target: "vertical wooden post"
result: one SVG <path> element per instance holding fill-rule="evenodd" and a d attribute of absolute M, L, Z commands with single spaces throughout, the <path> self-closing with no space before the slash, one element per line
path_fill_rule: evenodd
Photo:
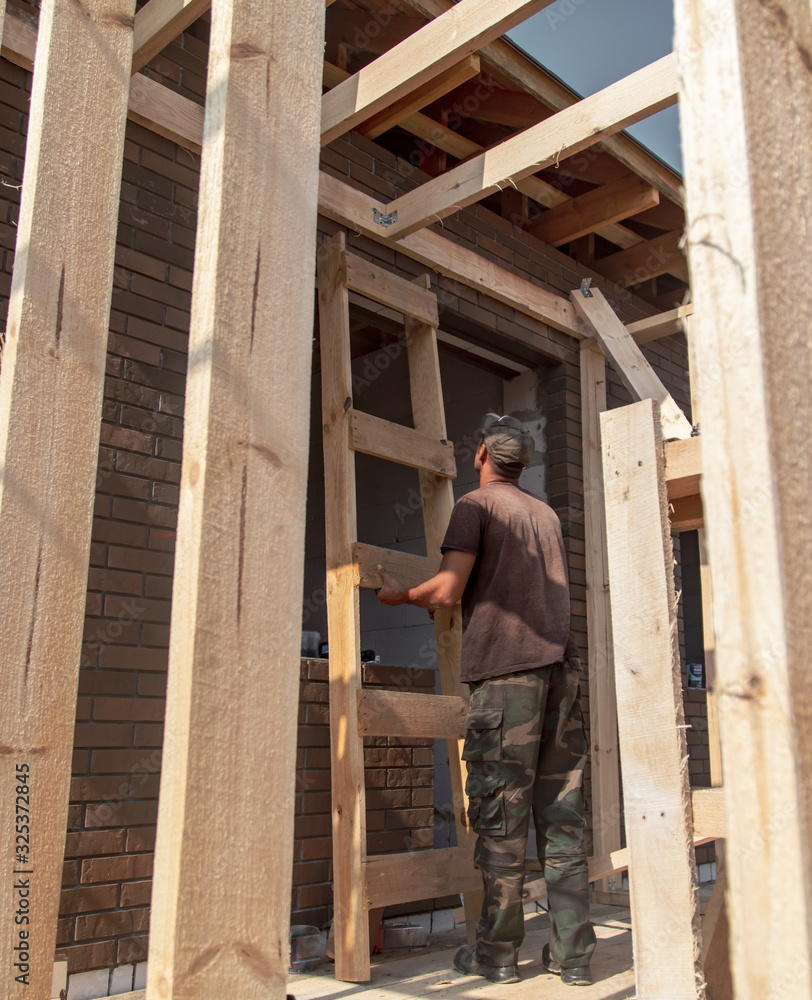
<path fill-rule="evenodd" d="M 0 669 L 4 682 L 0 710 L 0 785 L 4 793 L 0 835 L 4 907 L 0 940 L 4 997 L 42 1000 L 50 996 L 65 837 L 77 685 L 84 614 L 130 64 L 135 0 L 89 0 L 82 6 L 49 1 L 42 8 L 32 91 L 30 123 L 0 394 Z"/>
<path fill-rule="evenodd" d="M 413 417 L 415 429 L 435 439 L 446 440 L 447 433 L 437 343 L 436 328 L 405 316 L 405 326 Z M 441 546 L 454 505 L 452 480 L 421 469 L 419 475 L 427 553 L 430 558 L 441 559 Z M 461 608 L 439 610 L 434 617 L 438 654 L 438 668 L 443 695 L 468 698 L 468 690 L 460 680 L 462 633 Z M 461 760 L 462 740 L 448 740 L 447 745 L 458 846 L 471 845 L 476 841 L 476 835 L 470 827 L 467 816 L 467 799 L 465 793 L 465 766 Z M 483 892 L 465 892 L 463 899 L 468 942 L 473 944 L 476 939 L 476 926 L 482 908 Z M 425 288 L 431 287 L 428 275 L 414 280 Z"/>
<path fill-rule="evenodd" d="M 332 786 L 333 881 L 336 979 L 359 983 L 370 979 L 368 915 L 364 907 L 364 874 L 362 860 L 366 853 L 366 820 L 363 741 L 358 726 L 357 693 L 362 687 L 358 569 L 353 557 L 353 545 L 357 540 L 355 453 L 350 447 L 349 416 L 353 396 L 350 345 L 349 302 L 342 259 L 345 243 L 344 233 L 339 233 L 322 249 L 318 272 L 320 339 L 323 405 L 322 412 L 326 499 L 327 610 L 330 647 L 330 691 Z"/>
<path fill-rule="evenodd" d="M 600 430 L 600 414 L 607 409 L 605 355 L 586 340 L 580 352 L 583 466 L 584 474 L 584 511 L 586 546 L 586 591 L 589 661 L 590 752 L 593 830 L 593 853 L 600 857 L 621 848 L 621 823 L 617 717 L 613 654 Z M 617 888 L 615 876 L 599 881 L 595 888 L 604 891 Z"/>
<path fill-rule="evenodd" d="M 808 148 L 812 125 L 812 8 L 807 0 L 767 4 L 751 0 L 676 0 L 677 50 L 682 78 L 681 112 L 688 215 L 687 236 L 695 309 L 689 332 L 697 362 L 702 438 L 702 491 L 713 581 L 717 684 L 727 818 L 728 911 L 735 991 L 740 1000 L 812 996 L 812 794 L 812 683 L 808 659 L 812 641 L 812 593 L 809 582 L 812 548 L 810 426 L 812 422 L 812 288 L 802 272 L 812 253 L 812 162 Z"/>
<path fill-rule="evenodd" d="M 699 917 L 677 625 L 672 547 L 665 486 L 663 441 L 659 406 L 651 399 L 603 413 L 601 423 L 612 619 L 625 815 L 631 881 L 630 885 L 636 982 L 639 1000 L 694 1000 L 701 996 Z"/>
<path fill-rule="evenodd" d="M 315 246 L 324 0 L 215 0 L 213 5 L 192 311 L 177 560 L 175 568 L 166 728 L 153 894 L 147 995 L 152 1000 L 220 1000 L 227 996 L 263 999 L 285 996 L 293 842 L 293 817 L 313 309 L 312 281 Z"/>

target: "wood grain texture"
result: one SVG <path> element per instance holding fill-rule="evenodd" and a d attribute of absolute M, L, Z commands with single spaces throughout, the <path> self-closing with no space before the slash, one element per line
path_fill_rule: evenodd
<path fill-rule="evenodd" d="M 322 100 L 322 145 L 327 144 L 395 102 L 427 85 L 437 76 L 488 42 L 551 4 L 554 0 L 462 0 L 459 4 L 411 35 L 325 95 Z"/>
<path fill-rule="evenodd" d="M 668 311 L 646 319 L 627 324 L 627 329 L 638 345 L 667 336 L 683 332 L 686 318 L 693 314 L 693 305 L 689 304 Z"/>
<path fill-rule="evenodd" d="M 687 264 L 681 245 L 683 237 L 682 229 L 640 243 L 633 247 L 602 258 L 595 262 L 595 269 L 618 289 L 622 289 L 637 284 L 666 273 L 670 273 L 687 282 L 688 278 Z"/>
<path fill-rule="evenodd" d="M 456 478 L 456 467 L 453 446 L 450 442 L 437 440 L 408 427 L 353 409 L 349 414 L 350 446 L 356 451 L 449 478 Z"/>
<path fill-rule="evenodd" d="M 0 393 L 0 662 L 4 688 L 0 715 L 0 774 L 6 797 L 0 827 L 5 906 L 0 933 L 4 994 L 9 999 L 50 997 L 64 849 L 102 403 L 135 0 L 89 0 L 84 6 L 50 3 L 43 5 L 32 89 L 27 146 Z M 19 959 L 20 931 L 27 931 L 31 945 L 28 969 L 13 966 Z M 14 922 L 24 889 L 30 924 Z M 25 786 L 16 780 L 18 765 L 27 768 Z M 30 884 L 13 889 L 21 878 Z"/>
<path fill-rule="evenodd" d="M 459 739 L 464 737 L 468 700 L 459 696 L 423 695 L 407 692 L 365 690 L 358 693 L 359 724 L 363 735 L 426 738 Z"/>
<path fill-rule="evenodd" d="M 602 463 L 600 437 L 600 414 L 606 410 L 606 365 L 603 353 L 582 342 L 580 357 L 583 468 L 584 476 L 584 509 L 590 724 L 590 744 L 593 842 L 596 855 L 608 854 L 621 848 L 621 826 L 620 781 L 618 750 L 617 707 L 615 687 Z M 616 887 L 606 882 L 599 888 L 606 890 Z"/>
<path fill-rule="evenodd" d="M 578 288 L 571 293 L 570 298 L 577 312 L 591 327 L 597 340 L 604 352 L 612 361 L 623 383 L 635 399 L 655 399 L 659 405 L 665 439 L 691 438 L 691 425 L 605 298 L 600 289 L 593 287 L 591 296 L 585 296 Z"/>
<path fill-rule="evenodd" d="M 434 326 L 439 325 L 437 298 L 431 292 L 379 266 L 350 253 L 345 253 L 343 261 L 345 281 L 348 288 L 374 301 L 385 305 L 405 315 Z"/>
<path fill-rule="evenodd" d="M 411 587 L 418 585 L 437 573 L 440 565 L 440 559 L 431 559 L 413 554 L 371 545 L 357 541 L 353 546 L 353 559 L 358 564 L 359 586 L 370 588 L 381 588 L 383 582 L 377 569 L 378 564 L 384 565 L 385 570 L 406 586 Z"/>
<path fill-rule="evenodd" d="M 665 471 L 668 500 L 699 494 L 700 489 L 701 475 L 701 436 L 666 442 L 665 447 Z"/>
<path fill-rule="evenodd" d="M 737 999 L 812 997 L 812 794 L 812 706 L 809 650 L 812 646 L 812 596 L 808 576 L 812 558 L 812 458 L 807 440 L 812 413 L 812 289 L 797 277 L 812 253 L 812 165 L 807 146 L 812 127 L 812 7 L 804 0 L 773 4 L 744 0 L 677 0 L 676 41 L 685 100 L 682 112 L 688 212 L 687 240 L 696 309 L 688 328 L 702 430 L 703 493 L 713 589 L 716 673 L 726 799 L 729 819 L 726 856 L 731 949 Z M 707 17 L 718 26 L 708 42 Z M 758 958 L 770 954 L 769 968 Z"/>
<path fill-rule="evenodd" d="M 603 413 L 601 423 L 612 619 L 626 834 L 630 861 L 632 918 L 637 994 L 643 1000 L 694 1000 L 701 996 L 699 917 L 684 720 L 671 539 L 668 522 L 661 423 L 656 402 L 647 400 Z"/>
<path fill-rule="evenodd" d="M 507 181 L 520 179 L 594 145 L 602 135 L 610 134 L 676 103 L 678 91 L 675 65 L 671 56 L 666 57 L 503 142 L 389 203 L 386 212 L 398 211 L 398 221 L 387 229 L 389 239 L 400 238 L 446 217 L 500 189 Z"/>
<path fill-rule="evenodd" d="M 304 510 L 307 482 L 313 309 L 312 272 L 315 249 L 319 111 L 324 0 L 223 0 L 213 7 L 192 310 L 177 555 L 174 580 L 166 725 L 151 918 L 147 995 L 164 1000 L 284 997 L 287 977 L 304 540 L 304 517 L 291 519 L 290 512 Z"/>
<path fill-rule="evenodd" d="M 363 744 L 358 725 L 357 694 L 362 687 L 358 577 L 353 547 L 357 539 L 357 514 L 354 452 L 350 448 L 349 420 L 352 401 L 352 382 L 348 293 L 344 275 L 345 237 L 340 232 L 321 250 L 318 269 L 320 338 L 322 381 L 322 421 L 325 476 L 326 545 L 331 735 L 334 915 L 336 979 L 360 983 L 369 980 L 369 928 L 363 893 L 362 859 L 366 851 L 366 829 Z"/>

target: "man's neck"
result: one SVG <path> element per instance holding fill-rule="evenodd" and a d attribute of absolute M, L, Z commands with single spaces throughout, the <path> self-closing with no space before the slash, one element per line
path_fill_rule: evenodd
<path fill-rule="evenodd" d="M 503 483 L 518 486 L 518 479 L 510 478 L 501 475 L 492 469 L 483 466 L 480 472 L 480 489 L 491 483 Z"/>

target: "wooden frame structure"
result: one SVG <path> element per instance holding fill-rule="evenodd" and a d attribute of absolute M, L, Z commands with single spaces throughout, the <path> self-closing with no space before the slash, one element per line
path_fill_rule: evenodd
<path fill-rule="evenodd" d="M 812 997 L 808 687 L 810 522 L 808 291 L 797 270 L 809 254 L 810 161 L 798 148 L 812 121 L 812 16 L 808 3 L 765 4 L 754 0 L 677 0 L 677 53 L 569 109 L 560 91 L 510 62 L 498 34 L 548 2 L 413 0 L 412 6 L 433 21 L 319 98 L 324 0 L 215 0 L 206 110 L 134 72 L 209 4 L 152 0 L 136 15 L 134 0 L 92 0 L 74 5 L 44 3 L 38 31 L 11 10 L 3 18 L 3 55 L 34 69 L 30 133 L 0 397 L 2 652 L 6 694 L 0 709 L 0 772 L 18 800 L 0 821 L 4 879 L 30 892 L 31 938 L 4 918 L 0 949 L 5 969 L 31 951 L 10 996 L 46 1000 L 51 972 L 111 279 L 118 175 L 126 116 L 204 153 L 178 567 L 174 598 L 169 715 L 172 733 L 162 787 L 148 1000 L 284 994 L 293 763 L 289 725 L 278 743 L 265 741 L 260 696 L 292 720 L 303 527 L 277 533 L 271 560 L 267 529 L 304 500 L 312 271 L 316 211 L 582 341 L 590 546 L 592 653 L 594 696 L 603 703 L 610 685 L 608 579 L 617 692 L 624 710 L 640 682 L 651 696 L 664 764 L 652 788 L 646 719 L 619 716 L 629 848 L 619 852 L 618 823 L 605 827 L 591 874 L 598 879 L 632 865 L 638 995 L 646 999 L 703 996 L 691 843 L 727 837 L 727 894 L 736 998 Z M 557 198 L 535 174 L 539 165 L 600 142 L 668 199 L 680 200 L 675 187 L 617 133 L 626 125 L 675 102 L 681 90 L 695 312 L 690 339 L 703 423 L 701 457 L 687 422 L 635 346 L 684 323 L 679 311 L 624 328 L 598 292 L 562 299 L 424 228 L 508 183 L 561 213 L 548 221 L 550 240 L 582 234 L 572 217 L 585 209 L 595 230 L 612 230 L 621 248 L 607 271 L 622 286 L 648 241 L 625 236 L 617 201 L 653 205 L 653 194 L 638 184 L 577 204 Z M 557 112 L 491 150 L 466 148 L 471 159 L 386 205 L 317 170 L 318 147 L 395 103 L 416 134 L 427 126 L 410 94 L 464 78 L 477 51 Z M 674 597 L 670 574 L 667 492 L 671 481 L 672 528 L 707 523 L 725 790 L 687 795 L 673 659 Z M 244 775 L 235 799 L 213 813 L 221 844 L 229 816 L 243 821 L 252 848 L 226 866 L 211 832 L 211 798 L 224 770 Z M 332 586 L 348 607 L 362 571 L 347 518 L 350 489 L 344 456 L 343 526 L 333 535 Z M 597 724 L 596 788 L 603 809 L 618 795 L 612 709 Z M 599 345 L 639 403 L 605 416 Z M 381 904 L 396 862 L 371 862 L 366 878 L 367 910 Z M 233 676 L 235 650 L 242 693 L 230 701 L 240 726 L 218 724 L 226 669 Z M 355 908 L 349 918 L 357 936 L 338 974 L 363 979 L 358 953 L 366 929 Z M 766 484 L 755 534 L 741 499 L 754 481 Z M 460 703 L 437 698 L 445 736 L 459 735 Z M 550 360 L 562 356 L 554 340 L 529 331 L 522 342 Z M 270 779 L 278 806 L 274 821 L 255 802 Z M 361 700 L 361 724 L 400 707 Z M 351 429 L 359 448 L 380 429 L 362 417 Z M 445 436 L 436 405 L 421 431 L 438 442 Z M 334 392 L 328 409 L 348 434 L 352 420 Z M 629 563 L 628 537 L 635 537 L 633 570 L 646 572 L 645 606 Z M 787 150 L 783 185 L 771 173 L 775 149 Z M 668 880 L 655 903 L 648 897 L 666 856 Z M 666 238 L 674 270 L 685 268 L 676 234 Z M 357 683 L 348 677 L 341 695 L 349 719 Z M 286 336 L 274 336 L 273 316 L 285 301 Z M 728 181 L 731 155 L 745 168 L 742 186 Z M 355 839 L 363 798 L 356 787 L 351 807 Z M 448 859 L 466 878 L 464 844 Z M 273 840 L 279 864 L 262 862 L 261 848 Z M 322 291 L 343 300 L 334 269 Z M 781 765 L 768 775 L 766 741 Z M 773 983 L 773 968 L 789 971 L 792 982 Z M 272 638 L 279 670 L 265 669 Z M 466 147 L 447 127 L 442 142 Z M 424 314 L 409 321 L 430 330 Z"/>

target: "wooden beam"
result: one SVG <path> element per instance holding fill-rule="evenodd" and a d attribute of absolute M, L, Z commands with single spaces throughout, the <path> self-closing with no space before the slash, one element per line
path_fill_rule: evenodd
<path fill-rule="evenodd" d="M 812 561 L 812 527 L 808 514 L 812 476 L 808 432 L 812 418 L 810 328 L 812 321 L 812 288 L 799 278 L 798 265 L 812 254 L 812 167 L 806 146 L 812 127 L 812 85 L 808 55 L 812 29 L 812 7 L 798 0 L 771 7 L 751 0 L 689 3 L 677 0 L 676 37 L 686 99 L 682 115 L 688 213 L 687 242 L 696 312 L 690 321 L 689 336 L 702 431 L 703 488 L 714 608 L 716 682 L 728 818 L 726 853 L 728 915 L 735 995 L 740 1000 L 812 996 L 812 795 L 812 696 L 808 654 L 812 644 L 812 595 L 808 584 Z M 780 183 L 769 156 L 781 149 Z M 716 26 L 709 45 L 706 19 L 711 15 Z M 776 983 L 775 969 L 787 969 L 787 978 Z M 770 954 L 768 968 L 758 957 Z"/>
<path fill-rule="evenodd" d="M 498 190 L 512 179 L 518 180 L 596 143 L 602 135 L 611 134 L 677 102 L 678 84 L 673 56 L 667 56 L 514 137 L 398 198 L 387 206 L 387 213 L 398 212 L 398 221 L 387 229 L 389 238 L 401 237 L 442 219 Z"/>
<path fill-rule="evenodd" d="M 695 856 L 691 844 L 692 820 L 683 707 L 672 550 L 664 489 L 664 454 L 660 415 L 655 401 L 647 400 L 602 413 L 601 423 L 613 633 L 619 724 L 626 830 L 631 871 L 632 924 L 638 997 L 695 1000 L 702 995 Z M 663 961 L 663 942 L 667 942 L 667 961 Z"/>
<path fill-rule="evenodd" d="M 517 49 L 515 45 L 505 39 L 497 39 L 480 49 L 480 54 L 484 62 L 503 77 L 530 94 L 555 111 L 560 111 L 580 101 L 579 95 L 533 60 Z M 629 136 L 625 133 L 602 138 L 600 145 L 621 163 L 648 181 L 676 205 L 682 206 L 682 177 Z M 410 6 L 428 18 L 435 18 L 452 8 L 456 0 L 408 0 Z"/>
<path fill-rule="evenodd" d="M 0 945 L 8 1000 L 50 996 L 67 818 L 78 679 L 85 606 L 128 89 L 135 0 L 98 0 L 83 6 L 50 3 L 43 8 L 31 97 L 30 120 L 0 392 L 0 626 L 0 668 L 4 682 L 0 713 L 0 773 L 7 798 L 0 822 L 4 893 L 8 903 Z M 27 914 L 28 924 L 15 919 L 15 912 Z"/>
<path fill-rule="evenodd" d="M 570 296 L 577 313 L 587 322 L 591 324 L 595 337 L 605 353 L 612 361 L 623 383 L 635 399 L 656 399 L 660 407 L 665 438 L 690 438 L 692 431 L 691 425 L 640 350 L 599 289 L 594 287 L 588 297 L 579 290 L 574 290 Z"/>
<path fill-rule="evenodd" d="M 635 341 L 639 345 L 667 336 L 683 332 L 685 325 L 685 319 L 693 314 L 693 304 L 688 304 L 633 323 L 627 324 L 627 329 Z"/>
<path fill-rule="evenodd" d="M 556 247 L 599 229 L 603 226 L 619 221 L 659 203 L 659 193 L 647 183 L 634 175 L 627 175 L 619 180 L 597 188 L 558 207 L 548 210 L 526 230 L 537 238 Z"/>
<path fill-rule="evenodd" d="M 672 533 L 678 533 L 684 531 L 691 531 L 700 529 L 704 527 L 704 510 L 701 496 L 697 494 L 678 498 L 670 501 L 670 522 Z"/>
<path fill-rule="evenodd" d="M 307 469 L 318 155 L 318 132 L 324 0 L 220 0 L 213 9 L 191 325 L 178 538 L 173 594 L 167 715 L 151 916 L 148 994 L 174 1000 L 211 1000 L 229 995 L 258 999 L 285 993 L 293 839 L 296 720 Z M 221 802 L 215 794 L 225 772 L 239 763 L 240 775 Z M 256 846 L 273 844 L 274 865 L 257 864 Z M 247 849 L 224 850 L 236 822 Z M 273 732 L 268 729 L 269 705 L 274 711 Z"/>
<path fill-rule="evenodd" d="M 379 54 L 385 52 L 403 41 L 422 27 L 425 22 L 421 18 L 396 12 L 396 8 L 390 7 L 382 18 L 380 11 L 337 9 L 327 17 L 327 35 L 328 49 L 335 52 L 340 45 L 358 51 Z"/>
<path fill-rule="evenodd" d="M 37 40 L 37 19 L 33 12 L 29 14 L 15 8 L 6 8 L 4 16 L 2 34 L 2 56 L 14 64 L 29 71 L 33 69 Z"/>
<path fill-rule="evenodd" d="M 549 5 L 553 0 L 462 0 L 459 4 L 422 28 L 328 93 L 322 98 L 322 145 L 327 144 L 402 98 L 425 87 L 437 76 L 485 44 Z"/>
<path fill-rule="evenodd" d="M 432 438 L 413 429 L 351 408 L 349 414 L 350 447 L 359 452 L 445 477 L 456 478 L 456 471 L 453 443 Z"/>
<path fill-rule="evenodd" d="M 683 233 L 679 230 L 655 238 L 595 261 L 594 269 L 620 289 L 628 287 L 665 273 L 675 274 L 683 280 L 688 281 L 687 266 L 681 244 Z"/>
<path fill-rule="evenodd" d="M 460 696 L 423 695 L 406 692 L 375 690 L 358 691 L 359 725 L 364 736 L 399 736 L 421 738 L 462 739 L 465 735 L 468 700 Z"/>
<path fill-rule="evenodd" d="M 701 437 L 693 437 L 686 439 L 666 442 L 665 449 L 667 495 L 669 500 L 698 494 L 700 490 L 701 472 Z"/>
<path fill-rule="evenodd" d="M 196 103 L 173 92 L 158 82 L 142 74 L 137 74 L 131 78 L 128 118 L 133 121 L 169 139 L 194 152 L 201 152 L 205 109 Z"/>
<path fill-rule="evenodd" d="M 600 432 L 600 414 L 607 409 L 605 357 L 589 340 L 581 343 L 580 360 L 586 576 L 586 606 L 587 610 L 592 808 L 594 851 L 601 856 L 621 848 L 621 817 L 617 719 L 608 568 Z M 607 882 L 602 888 L 616 888 Z"/>
<path fill-rule="evenodd" d="M 359 585 L 368 588 L 379 588 L 384 585 L 377 568 L 380 563 L 392 575 L 406 586 L 414 587 L 436 574 L 440 565 L 440 560 L 375 546 L 357 541 L 353 546 L 353 561 L 358 565 Z"/>
<path fill-rule="evenodd" d="M 148 63 L 187 28 L 211 6 L 211 0 L 150 0 L 136 13 L 134 25 L 134 47 L 131 73 L 135 74 Z"/>
<path fill-rule="evenodd" d="M 394 103 L 358 126 L 356 131 L 373 140 L 435 100 L 480 73 L 480 59 L 475 53 L 467 56 L 461 61 L 436 76 L 426 86 Z"/>
<path fill-rule="evenodd" d="M 435 295 L 394 273 L 346 251 L 343 256 L 344 281 L 349 289 L 402 314 L 432 325 L 439 324 L 437 300 Z"/>

